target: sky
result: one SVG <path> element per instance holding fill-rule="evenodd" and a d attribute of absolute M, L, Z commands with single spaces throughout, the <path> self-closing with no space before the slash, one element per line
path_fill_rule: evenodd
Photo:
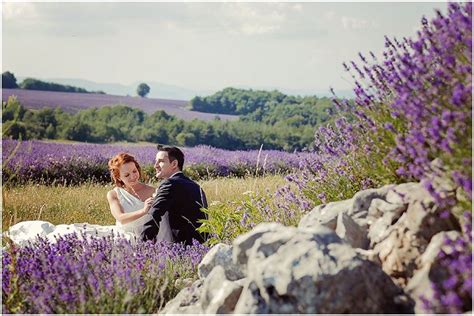
<path fill-rule="evenodd" d="M 283 88 L 287 89 L 328 90 L 330 86 L 338 90 L 350 89 L 353 85 L 350 76 L 343 70 L 342 61 L 358 60 L 358 51 L 367 56 L 370 50 L 380 57 L 384 47 L 384 35 L 391 37 L 415 37 L 423 15 L 429 18 L 434 16 L 436 7 L 444 11 L 447 4 L 442 2 L 354 3 L 307 2 L 301 3 L 291 2 L 269 3 L 229 2 L 130 3 L 118 2 L 95 3 L 47 2 L 3 2 L 2 7 L 2 71 L 9 70 L 19 77 L 88 79 L 95 82 L 128 84 L 138 81 L 152 81 L 197 90 L 218 90 L 229 86 L 255 88 Z"/>

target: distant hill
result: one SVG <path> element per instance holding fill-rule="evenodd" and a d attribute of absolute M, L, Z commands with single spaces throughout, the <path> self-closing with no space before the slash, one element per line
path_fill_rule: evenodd
<path fill-rule="evenodd" d="M 69 113 L 75 113 L 80 110 L 92 107 L 100 107 L 120 104 L 140 109 L 149 114 L 162 110 L 169 114 L 185 120 L 191 120 L 195 118 L 202 120 L 212 120 L 217 116 L 224 120 L 237 120 L 239 116 L 196 112 L 186 109 L 188 102 L 183 100 L 160 99 L 98 94 L 93 94 L 57 92 L 16 89 L 15 89 L 2 89 L 2 101 L 7 101 L 9 96 L 16 95 L 20 103 L 27 108 L 60 107 L 65 111 Z"/>
<path fill-rule="evenodd" d="M 103 91 L 108 94 L 126 96 L 136 96 L 136 88 L 140 82 L 136 82 L 126 85 L 115 83 L 100 83 L 88 80 L 71 78 L 45 78 L 40 80 L 42 80 L 54 82 L 66 85 L 78 86 L 93 91 Z M 198 95 L 208 95 L 213 93 L 216 91 L 197 91 L 173 85 L 146 81 L 141 81 L 147 83 L 150 87 L 150 92 L 147 97 L 154 98 L 184 100 L 189 100 Z M 27 77 L 17 77 L 19 83 Z"/>
<path fill-rule="evenodd" d="M 115 83 L 100 83 L 88 80 L 72 78 L 43 78 L 40 80 L 45 80 L 67 85 L 71 85 L 81 87 L 91 91 L 103 91 L 108 94 L 114 95 L 131 96 L 136 96 L 136 88 L 140 82 L 136 82 L 126 85 Z M 173 85 L 165 84 L 162 83 L 143 81 L 149 85 L 151 89 L 148 97 L 155 98 L 182 100 L 190 100 L 196 96 L 207 96 L 215 93 L 219 90 L 195 90 Z M 234 85 L 234 88 L 272 91 L 276 90 L 286 94 L 291 95 L 327 97 L 331 96 L 329 88 L 325 90 L 311 89 L 288 89 L 279 87 L 263 86 Z M 354 98 L 354 94 L 352 90 L 336 90 L 337 96 L 343 98 Z M 17 77 L 19 83 L 27 77 Z"/>

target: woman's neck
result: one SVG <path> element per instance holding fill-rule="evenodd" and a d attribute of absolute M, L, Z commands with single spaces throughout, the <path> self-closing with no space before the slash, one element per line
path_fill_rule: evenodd
<path fill-rule="evenodd" d="M 134 191 L 138 191 L 142 188 L 142 184 L 138 182 L 135 185 L 125 186 L 125 189 L 133 192 Z"/>
<path fill-rule="evenodd" d="M 142 184 L 140 183 L 135 184 L 137 185 L 131 186 L 125 186 L 124 189 L 128 192 L 136 197 L 141 200 L 141 197 L 139 193 L 140 189 L 142 186 Z"/>

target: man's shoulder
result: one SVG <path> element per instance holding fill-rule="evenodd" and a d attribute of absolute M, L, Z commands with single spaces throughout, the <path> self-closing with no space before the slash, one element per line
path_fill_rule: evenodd
<path fill-rule="evenodd" d="M 199 186 L 196 182 L 185 175 L 181 172 L 177 174 L 176 174 L 171 177 L 167 179 L 169 184 L 175 184 L 190 185 L 194 185 Z"/>
<path fill-rule="evenodd" d="M 167 180 L 178 182 L 181 181 L 191 181 L 183 172 L 180 172 L 176 173 Z"/>
<path fill-rule="evenodd" d="M 159 187 L 168 186 L 172 185 L 174 182 L 171 178 L 167 178 L 167 179 L 162 180 L 159 185 Z"/>
<path fill-rule="evenodd" d="M 181 184 L 191 180 L 182 174 L 176 174 L 169 178 L 162 180 L 160 184 L 160 188 L 162 186 L 172 186 Z"/>

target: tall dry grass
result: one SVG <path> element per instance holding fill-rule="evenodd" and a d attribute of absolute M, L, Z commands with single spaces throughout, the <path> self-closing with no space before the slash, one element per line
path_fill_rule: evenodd
<path fill-rule="evenodd" d="M 106 192 L 112 189 L 112 185 L 100 185 L 91 183 L 79 186 L 59 186 L 27 185 L 8 188 L 4 187 L 2 191 L 2 231 L 6 231 L 11 226 L 21 221 L 32 220 L 42 220 L 57 224 L 66 224 L 87 222 L 92 224 L 111 225 L 116 223 L 110 212 L 106 198 Z M 202 181 L 200 183 L 206 193 L 209 204 L 218 201 L 222 202 L 240 200 L 246 191 L 261 192 L 267 189 L 273 191 L 285 181 L 282 176 L 266 176 L 268 177 L 245 178 L 221 178 Z"/>

